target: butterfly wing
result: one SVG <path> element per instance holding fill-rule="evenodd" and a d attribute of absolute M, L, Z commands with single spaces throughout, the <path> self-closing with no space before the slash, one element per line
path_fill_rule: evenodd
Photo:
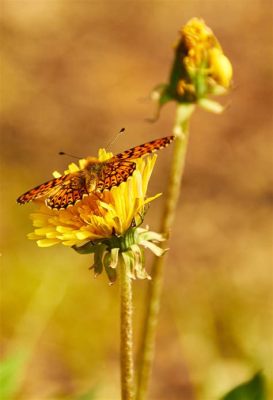
<path fill-rule="evenodd" d="M 96 190 L 101 192 L 105 190 L 109 190 L 115 186 L 119 186 L 123 182 L 124 182 L 132 175 L 136 168 L 136 164 L 133 162 L 128 160 L 124 160 L 112 161 L 113 160 L 106 162 L 104 166 L 101 170 L 98 176 L 98 181 L 96 186 Z"/>
<path fill-rule="evenodd" d="M 58 178 L 53 179 L 38 186 L 34 188 L 22 195 L 16 201 L 21 204 L 37 199 L 45 197 L 46 198 L 45 202 L 47 206 L 53 209 L 60 209 L 65 208 L 76 203 L 76 201 L 81 200 L 84 195 L 88 193 L 85 182 L 85 177 L 84 172 L 81 171 L 70 174 L 64 175 Z"/>
<path fill-rule="evenodd" d="M 70 174 L 61 176 L 44 183 L 34 188 L 20 196 L 17 200 L 18 203 L 23 204 L 39 198 L 45 197 L 47 206 L 53 209 L 62 209 L 66 208 L 70 205 L 74 205 L 77 201 L 82 199 L 84 195 L 88 195 L 88 183 L 86 179 L 86 175 L 84 171 L 81 171 Z M 174 140 L 174 136 L 167 136 L 132 148 L 114 156 L 105 163 L 98 173 L 95 191 L 101 192 L 106 189 L 110 190 L 112 187 L 117 186 L 128 179 L 133 173 L 136 168 L 136 164 L 130 160 L 139 158 L 160 149 L 165 147 Z"/>
<path fill-rule="evenodd" d="M 59 187 L 57 191 L 55 191 L 47 197 L 45 201 L 47 206 L 53 209 L 58 209 L 56 210 L 64 209 L 75 204 L 76 202 L 80 200 L 86 195 L 88 195 L 88 191 L 86 185 L 86 181 L 85 176 L 83 170 L 75 173 L 67 175 L 68 177 Z"/>
<path fill-rule="evenodd" d="M 96 187 L 96 191 L 110 190 L 112 187 L 117 186 L 126 181 L 133 173 L 136 168 L 136 164 L 130 160 L 136 159 L 160 149 L 165 147 L 174 140 L 174 136 L 169 136 L 163 138 L 157 139 L 152 141 L 132 148 L 114 156 L 106 162 L 104 167 L 102 168 L 98 177 L 98 181 Z"/>
<path fill-rule="evenodd" d="M 37 186 L 34 188 L 21 195 L 17 200 L 18 203 L 23 204 L 39 198 L 45 197 L 46 196 L 51 192 L 59 188 L 63 183 L 67 177 L 67 175 L 63 175 L 63 176 L 53 179 L 42 184 Z"/>
<path fill-rule="evenodd" d="M 136 159 L 141 157 L 145 155 L 164 148 L 174 140 L 174 136 L 169 136 L 161 138 L 160 138 L 132 148 L 123 152 L 112 157 L 109 161 L 113 161 L 129 159 Z"/>

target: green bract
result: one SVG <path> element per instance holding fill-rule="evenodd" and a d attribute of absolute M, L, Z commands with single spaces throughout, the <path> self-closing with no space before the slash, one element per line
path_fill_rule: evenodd
<path fill-rule="evenodd" d="M 100 240 L 89 242 L 84 245 L 79 247 L 73 246 L 74 250 L 81 254 L 94 254 L 94 263 L 91 268 L 94 269 L 95 275 L 101 274 L 104 269 L 108 276 L 110 282 L 115 282 L 117 275 L 117 271 L 116 270 L 119 263 L 119 257 L 122 257 L 127 269 L 128 276 L 132 279 L 150 279 L 150 278 L 144 267 L 144 258 L 143 249 L 148 248 L 157 256 L 161 256 L 167 251 L 156 244 L 165 240 L 162 235 L 146 229 L 138 227 L 131 227 L 125 234 L 120 236 L 113 234 L 111 237 Z"/>

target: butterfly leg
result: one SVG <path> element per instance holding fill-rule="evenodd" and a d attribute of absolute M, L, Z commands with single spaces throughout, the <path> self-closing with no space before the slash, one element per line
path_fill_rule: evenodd
<path fill-rule="evenodd" d="M 95 191 L 91 193 L 96 197 L 97 197 L 97 199 L 101 201 L 103 197 L 103 194 L 101 192 Z"/>

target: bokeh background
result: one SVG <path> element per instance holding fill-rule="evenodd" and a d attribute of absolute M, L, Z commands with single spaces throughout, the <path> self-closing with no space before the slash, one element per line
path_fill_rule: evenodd
<path fill-rule="evenodd" d="M 272 197 L 272 144 L 270 136 L 272 129 L 272 4 L 270 0 L 178 1 L 46 1 L 1 1 L 1 150 L 2 181 L 1 318 L 1 358 L 7 362 L 6 371 L 15 371 L 8 400 L 77 399 L 86 394 L 97 400 L 119 399 L 119 285 L 109 287 L 105 275 L 95 279 L 88 268 L 92 263 L 90 256 L 80 256 L 62 245 L 42 250 L 25 236 L 32 228 L 29 216 L 36 205 L 18 206 L 14 201 L 22 192 L 50 178 L 53 170 L 63 170 L 70 160 L 57 156 L 58 151 L 63 150 L 80 156 L 95 155 L 122 126 L 127 132 L 111 147 L 114 153 L 152 139 L 171 134 L 175 108 L 171 103 L 164 107 L 159 120 L 151 125 L 145 120 L 154 114 L 154 106 L 148 99 L 149 92 L 157 84 L 166 81 L 173 56 L 173 45 L 180 27 L 194 16 L 202 17 L 214 31 L 234 66 L 234 90 L 220 101 L 228 106 L 223 115 L 217 116 L 198 109 L 192 120 L 188 157 L 177 215 L 172 231 L 157 341 L 157 349 L 150 394 L 151 400 L 215 400 L 237 384 L 248 379 L 258 370 L 262 370 L 267 380 L 267 391 L 272 394 L 272 291 L 272 215 L 270 209 Z M 172 146 L 160 153 L 149 190 L 150 194 L 166 191 Z M 148 281 L 134 282 L 136 351 L 141 328 Z M 158 230 L 165 194 L 150 207 L 145 221 L 154 230 Z"/>

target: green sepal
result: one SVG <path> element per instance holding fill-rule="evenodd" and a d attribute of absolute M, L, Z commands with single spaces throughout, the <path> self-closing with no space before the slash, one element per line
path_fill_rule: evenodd
<path fill-rule="evenodd" d="M 213 100 L 207 98 L 203 98 L 198 100 L 198 105 L 207 111 L 217 114 L 221 114 L 224 110 L 226 108 L 219 103 Z"/>
<path fill-rule="evenodd" d="M 72 246 L 73 249 L 80 254 L 91 254 L 96 252 L 97 244 L 94 242 L 89 241 L 89 242 L 83 245 L 78 247 L 76 246 Z"/>
<path fill-rule="evenodd" d="M 103 260 L 104 254 L 106 250 L 106 246 L 103 244 L 101 244 L 96 246 L 96 251 L 94 254 L 94 263 L 92 267 L 90 267 L 94 269 L 95 275 L 98 275 L 102 273 L 103 267 Z"/>
<path fill-rule="evenodd" d="M 104 256 L 103 263 L 105 270 L 106 273 L 110 282 L 113 283 L 116 281 L 117 275 L 116 269 L 112 267 L 112 255 L 110 252 L 106 252 Z"/>
<path fill-rule="evenodd" d="M 168 250 L 165 250 L 155 244 L 165 240 L 165 238 L 160 234 L 138 227 L 130 227 L 124 235 L 119 236 L 115 234 L 108 238 L 102 239 L 87 243 L 81 247 L 73 246 L 74 250 L 81 254 L 94 254 L 94 262 L 91 269 L 94 269 L 95 275 L 98 275 L 102 273 L 104 268 L 111 283 L 115 282 L 117 275 L 117 269 L 119 262 L 119 257 L 122 256 L 127 267 L 128 275 L 132 280 L 138 278 L 140 279 L 150 278 L 144 267 L 144 252 L 142 247 L 150 249 L 155 255 L 160 256 L 164 254 Z"/>
<path fill-rule="evenodd" d="M 204 60 L 194 68 L 186 67 L 184 61 L 187 56 L 187 50 L 183 42 L 181 41 L 176 48 L 175 55 L 169 78 L 168 83 L 159 85 L 152 91 L 152 99 L 156 101 L 158 105 L 157 113 L 153 121 L 157 120 L 162 106 L 171 100 L 183 105 L 198 104 L 208 111 L 219 114 L 224 110 L 224 107 L 219 104 L 207 98 L 208 95 L 222 95 L 228 93 L 227 89 L 220 85 L 210 76 L 208 60 Z M 184 92 L 180 94 L 178 89 L 180 82 L 184 82 L 185 85 Z"/>
<path fill-rule="evenodd" d="M 194 103 L 197 99 L 195 93 L 187 91 L 182 95 L 178 93 L 177 89 L 179 81 L 183 80 L 187 84 L 193 84 L 192 79 L 183 62 L 183 59 L 188 55 L 184 45 L 181 41 L 175 50 L 175 56 L 168 82 L 165 95 L 171 99 L 180 103 Z"/>
<path fill-rule="evenodd" d="M 192 81 L 195 88 L 196 96 L 196 101 L 204 97 L 208 94 L 209 90 L 208 83 L 208 77 L 206 72 L 205 72 L 207 68 L 205 64 L 204 65 L 200 65 L 195 74 L 193 74 Z"/>
<path fill-rule="evenodd" d="M 126 251 L 128 252 L 123 252 L 122 255 L 124 262 L 124 263 L 126 267 L 128 277 L 132 279 L 136 279 L 136 275 L 134 269 L 134 254 L 130 251 Z"/>
<path fill-rule="evenodd" d="M 133 255 L 134 255 L 134 271 L 138 279 L 151 279 L 151 278 L 146 271 L 144 267 L 144 252 L 142 248 L 141 248 L 137 245 L 132 245 L 131 247 Z"/>
<path fill-rule="evenodd" d="M 179 81 L 182 80 L 188 84 L 193 84 L 192 79 L 188 72 L 183 63 L 183 59 L 186 55 L 186 51 L 184 48 L 182 43 L 180 43 L 175 52 L 175 56 L 174 60 L 169 77 L 168 83 L 163 83 L 156 86 L 153 90 L 151 94 L 152 100 L 156 101 L 158 105 L 155 116 L 151 119 L 148 119 L 152 122 L 156 121 L 159 117 L 162 106 L 171 101 L 175 101 L 179 103 L 195 103 L 197 99 L 196 94 L 189 91 L 185 91 L 184 95 L 180 95 L 177 90 Z"/>
<path fill-rule="evenodd" d="M 215 84 L 211 85 L 210 92 L 210 94 L 217 96 L 226 95 L 228 92 L 228 90 L 224 87 L 218 84 L 213 83 Z"/>
<path fill-rule="evenodd" d="M 118 264 L 118 260 L 119 254 L 120 249 L 118 248 L 114 248 L 112 249 L 111 250 L 111 261 L 109 266 L 113 269 L 117 268 Z"/>

